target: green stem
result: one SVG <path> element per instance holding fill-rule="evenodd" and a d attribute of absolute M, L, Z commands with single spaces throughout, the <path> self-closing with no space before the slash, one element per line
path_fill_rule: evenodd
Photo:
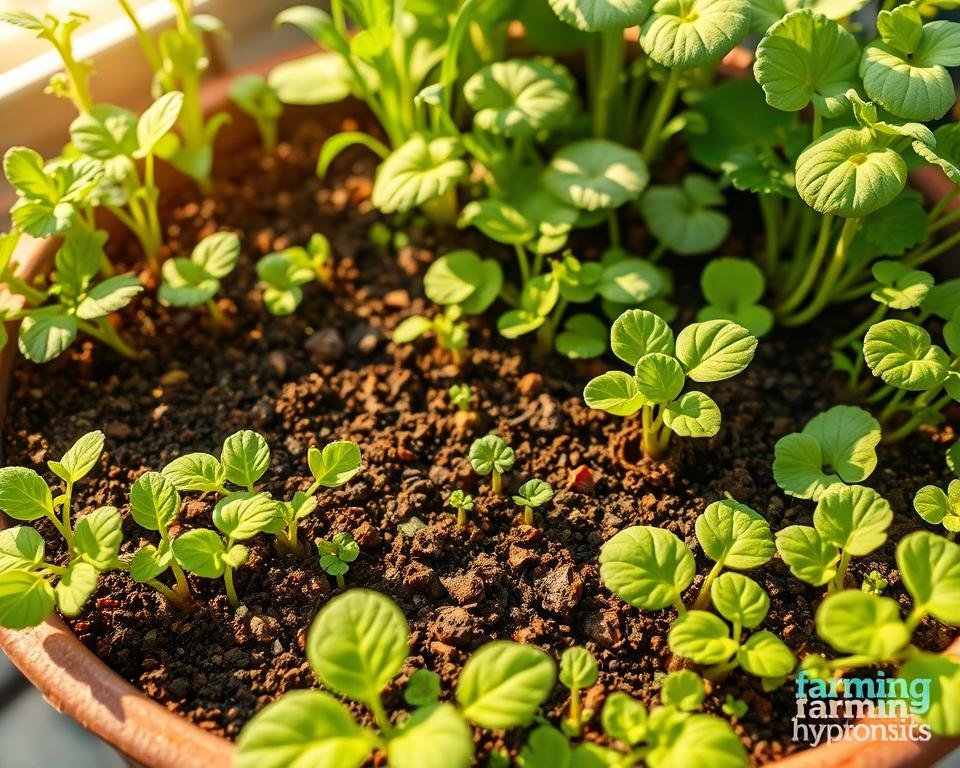
<path fill-rule="evenodd" d="M 608 138 L 611 129 L 612 113 L 619 88 L 620 75 L 624 63 L 626 43 L 621 28 L 611 28 L 601 32 L 599 39 L 600 50 L 598 74 L 593 95 L 593 132 L 595 138 Z"/>
<path fill-rule="evenodd" d="M 911 254 L 904 259 L 904 263 L 912 267 L 919 266 L 933 259 L 954 247 L 960 243 L 960 231 L 958 231 L 935 246 L 930 247 Z"/>
<path fill-rule="evenodd" d="M 335 574 L 335 579 L 337 586 L 339 590 L 345 590 L 345 582 L 343 574 Z"/>
<path fill-rule="evenodd" d="M 502 475 L 498 470 L 494 468 L 491 474 L 491 480 L 492 490 L 495 495 L 502 495 Z"/>
<path fill-rule="evenodd" d="M 227 324 L 225 316 L 219 308 L 213 298 L 211 298 L 206 300 L 206 306 L 210 314 L 212 323 L 219 328 L 224 328 Z"/>
<path fill-rule="evenodd" d="M 583 715 L 582 701 L 579 687 L 572 687 L 570 692 L 569 721 L 578 734 L 582 725 Z"/>
<path fill-rule="evenodd" d="M 225 566 L 224 574 L 223 577 L 227 596 L 230 603 L 234 608 L 238 608 L 240 604 L 234 585 L 233 574 L 233 568 L 230 566 Z"/>
<path fill-rule="evenodd" d="M 523 509 L 523 517 L 525 525 L 534 526 L 534 518 L 533 507 L 525 505 Z"/>
<path fill-rule="evenodd" d="M 923 412 L 916 414 L 895 430 L 894 430 L 883 435 L 883 442 L 887 444 L 897 442 L 912 434 L 915 430 L 928 421 L 927 414 L 928 413 L 925 409 Z M 949 395 L 944 395 L 930 407 L 938 412 L 948 405 L 952 399 Z"/>
<path fill-rule="evenodd" d="M 457 526 L 460 528 L 465 528 L 467 525 L 467 515 L 466 511 L 463 507 L 459 507 L 457 511 Z"/>
<path fill-rule="evenodd" d="M 765 235 L 765 252 L 764 261 L 766 274 L 771 278 L 775 277 L 778 266 L 779 248 L 778 219 L 783 215 L 778 198 L 771 194 L 760 194 L 759 199 Z"/>
<path fill-rule="evenodd" d="M 887 305 L 881 304 L 875 308 L 872 314 L 859 324 L 851 331 L 833 343 L 834 349 L 841 349 L 853 342 L 861 340 L 864 333 L 873 325 L 881 320 L 886 313 L 887 309 Z"/>
<path fill-rule="evenodd" d="M 656 110 L 648 127 L 641 152 L 649 164 L 659 153 L 661 146 L 660 134 L 672 110 L 679 91 L 680 77 L 680 69 L 671 69 L 659 98 Z"/>
<path fill-rule="evenodd" d="M 520 271 L 521 274 L 522 286 L 524 286 L 530 281 L 530 271 L 529 260 L 524 246 L 520 244 L 515 244 L 515 250 Z"/>
<path fill-rule="evenodd" d="M 701 610 L 707 606 L 709 601 L 712 584 L 722 571 L 723 567 L 723 562 L 718 560 L 714 565 L 703 582 L 698 596 L 692 606 L 693 609 Z"/>
<path fill-rule="evenodd" d="M 3 275 L 3 281 L 12 292 L 23 296 L 31 304 L 38 306 L 44 303 L 47 299 L 47 293 L 39 289 L 32 287 L 21 278 L 8 271 Z"/>
<path fill-rule="evenodd" d="M 611 209 L 608 214 L 608 225 L 610 244 L 612 248 L 620 248 L 621 242 L 619 223 L 616 211 L 616 209 Z"/>
<path fill-rule="evenodd" d="M 885 423 L 896 414 L 900 406 L 906 395 L 907 391 L 903 389 L 897 389 L 893 396 L 879 414 L 878 419 L 883 423 Z"/>
<path fill-rule="evenodd" d="M 145 582 L 150 586 L 156 590 L 160 594 L 171 604 L 180 608 L 185 607 L 185 603 L 177 592 L 156 579 L 152 579 Z"/>
<path fill-rule="evenodd" d="M 841 552 L 841 558 L 837 568 L 837 573 L 830 588 L 828 588 L 828 592 L 838 591 L 842 591 L 844 587 L 845 579 L 850 562 L 851 556 L 849 552 L 845 550 Z"/>
<path fill-rule="evenodd" d="M 136 359 L 141 358 L 142 354 L 138 352 L 127 344 L 105 317 L 92 321 L 88 321 L 77 319 L 77 327 L 88 335 L 106 344 L 123 356 L 129 359 Z"/>
<path fill-rule="evenodd" d="M 827 214 L 822 217 L 816 245 L 813 255 L 809 260 L 805 271 L 799 282 L 785 299 L 779 304 L 778 309 L 781 313 L 785 314 L 790 312 L 802 303 L 813 285 L 817 277 L 831 239 L 833 218 L 833 214 Z M 795 260 L 799 261 L 798 257 L 795 253 Z"/>
<path fill-rule="evenodd" d="M 364 703 L 366 703 L 374 715 L 375 720 L 381 733 L 389 740 L 394 733 L 394 728 L 383 706 L 382 701 L 378 698 L 376 698 Z"/>

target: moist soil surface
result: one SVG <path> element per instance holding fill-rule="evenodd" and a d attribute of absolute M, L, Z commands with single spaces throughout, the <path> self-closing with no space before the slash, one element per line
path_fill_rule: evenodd
<path fill-rule="evenodd" d="M 221 162 L 213 196 L 204 200 L 191 188 L 162 202 L 171 254 L 187 254 L 200 237 L 226 227 L 240 233 L 245 257 L 224 283 L 220 305 L 232 327 L 217 332 L 205 310 L 166 309 L 147 291 L 122 317 L 123 333 L 148 355 L 127 361 L 106 348 L 83 342 L 44 367 L 21 364 L 15 373 L 3 442 L 5 463 L 45 469 L 83 432 L 101 427 L 108 437 L 102 464 L 75 491 L 75 515 L 109 503 L 127 513 L 129 486 L 136 477 L 190 451 L 217 452 L 226 435 L 246 427 L 266 435 L 273 459 L 260 487 L 283 499 L 310 485 L 307 448 L 343 438 L 360 443 L 365 469 L 341 489 L 321 491 L 317 513 L 299 523 L 303 542 L 350 530 L 362 547 L 346 578 L 347 586 L 378 589 L 400 604 L 411 624 L 411 658 L 385 697 L 389 710 L 403 709 L 402 687 L 411 670 L 422 666 L 440 673 L 447 696 L 469 652 L 495 638 L 536 644 L 557 656 L 567 646 L 584 643 L 598 657 L 601 674 L 587 701 L 599 711 L 606 691 L 622 690 L 656 704 L 662 674 L 676 668 L 665 639 L 672 612 L 641 613 L 612 596 L 599 582 L 597 559 L 601 544 L 620 529 L 637 524 L 659 525 L 679 535 L 697 555 L 698 585 L 709 567 L 694 538 L 694 521 L 708 503 L 729 494 L 765 515 L 773 529 L 811 521 L 813 504 L 780 493 L 771 476 L 774 442 L 845 397 L 842 380 L 832 374 L 828 342 L 854 324 L 849 314 L 762 339 L 750 369 L 728 382 L 704 386 L 724 413 L 720 434 L 711 440 L 674 440 L 665 462 L 638 461 L 636 428 L 626 421 L 586 408 L 580 395 L 587 378 L 615 363 L 575 363 L 552 357 L 538 364 L 531 343 L 499 338 L 490 318 L 474 322 L 467 359 L 459 370 L 428 341 L 397 347 L 388 340 L 393 327 L 412 313 L 433 311 L 422 296 L 421 276 L 434 256 L 460 246 L 498 252 L 475 233 L 435 230 L 415 220 L 385 222 L 409 236 L 409 243 L 385 249 L 370 242 L 370 225 L 380 220 L 369 201 L 374 160 L 360 152 L 342 157 L 324 182 L 313 174 L 319 146 L 332 131 L 357 127 L 352 120 L 323 121 L 297 113 L 276 156 L 264 158 L 254 146 Z M 304 636 L 316 611 L 338 591 L 314 554 L 282 555 L 262 536 L 234 578 L 243 606 L 232 610 L 220 580 L 190 579 L 196 607 L 190 614 L 174 611 L 156 592 L 117 573 L 104 576 L 85 613 L 68 623 L 90 649 L 146 694 L 205 729 L 234 739 L 253 714 L 285 691 L 315 684 L 304 654 Z M 867 482 L 888 498 L 896 514 L 885 548 L 852 564 L 849 587 L 875 568 L 891 581 L 886 593 L 910 605 L 894 566 L 895 542 L 924 523 L 912 512 L 911 497 L 925 483 L 945 483 L 944 449 L 955 437 L 949 425 L 879 449 L 879 466 Z M 333 244 L 334 274 L 331 287 L 309 286 L 301 310 L 286 319 L 266 314 L 256 285 L 255 260 L 266 253 L 305 241 L 318 230 Z M 749 712 L 733 725 L 757 765 L 801 748 L 791 740 L 796 697 L 791 683 L 768 695 L 755 679 L 736 671 L 709 693 L 704 709 L 718 713 L 727 693 L 747 702 Z M 761 627 L 779 634 L 798 655 L 828 651 L 814 634 L 814 612 L 823 592 L 797 581 L 778 558 L 752 574 L 771 594 L 771 611 Z M 517 450 L 507 492 L 532 476 L 547 479 L 559 491 L 529 527 L 509 497 L 492 497 L 487 479 L 474 475 L 465 456 L 472 439 L 495 430 Z M 699 261 L 672 259 L 677 272 L 678 329 L 696 314 Z M 186 493 L 179 527 L 211 526 L 212 497 Z M 443 502 L 454 487 L 477 494 L 477 508 L 464 531 Z M 952 631 L 928 619 L 915 636 L 922 647 L 940 651 L 950 643 Z M 456 381 L 474 387 L 474 416 L 457 415 L 445 392 Z M 476 733 L 481 755 L 491 748 L 517 748 L 523 734 Z M 723 250 L 730 255 L 751 249 L 752 219 L 746 215 Z M 125 517 L 125 552 L 156 539 Z M 136 246 L 114 239 L 114 262 L 135 268 Z M 626 243 L 637 253 L 648 252 L 646 234 L 635 224 L 626 228 Z M 558 720 L 566 701 L 559 685 L 546 708 Z M 63 552 L 53 528 L 41 522 L 52 555 Z M 590 240 L 577 246 L 580 256 L 598 256 L 602 244 Z M 596 717 L 587 737 L 600 739 Z"/>

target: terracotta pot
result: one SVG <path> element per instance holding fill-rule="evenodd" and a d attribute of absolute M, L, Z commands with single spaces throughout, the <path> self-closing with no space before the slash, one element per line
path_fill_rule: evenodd
<path fill-rule="evenodd" d="M 157 768 L 230 768 L 235 748 L 230 741 L 210 734 L 141 693 L 101 661 L 74 636 L 57 615 L 35 628 L 18 631 L 0 629 L 0 648 L 55 709 L 64 712 L 136 764 Z M 960 739 L 936 739 L 925 743 L 836 743 L 801 752 L 777 763 L 785 768 L 911 768 L 928 766 L 960 744 Z M 18 251 L 19 274 L 27 279 L 51 267 L 56 243 L 35 241 Z M 235 148 L 256 139 L 256 130 L 247 118 L 238 116 L 218 137 L 218 152 Z M 222 76 L 206 83 L 201 95 L 206 113 L 227 109 L 237 115 L 229 102 L 228 89 L 232 76 Z M 0 353 L 0 428 L 4 420 L 13 369 L 16 363 L 16 346 L 10 343 Z M 951 186 L 947 179 L 931 168 L 914 175 L 914 182 L 929 199 L 938 199 Z M 725 58 L 719 69 L 722 77 L 747 77 L 753 54 L 739 48 Z M 316 50 L 311 45 L 268 60 L 245 70 L 265 74 L 279 63 Z M 960 655 L 960 637 L 948 650 Z M 10 524 L 0 513 L 0 529 Z M 184 183 L 181 177 L 171 177 L 172 183 Z"/>

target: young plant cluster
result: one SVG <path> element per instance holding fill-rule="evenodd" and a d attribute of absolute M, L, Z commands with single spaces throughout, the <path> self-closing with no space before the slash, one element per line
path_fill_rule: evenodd
<path fill-rule="evenodd" d="M 129 514 L 140 528 L 158 534 L 156 543 L 144 543 L 131 555 L 122 555 L 121 513 L 114 507 L 100 507 L 74 522 L 70 513 L 75 484 L 89 474 L 99 462 L 104 445 L 104 434 L 96 431 L 83 436 L 59 461 L 48 462 L 49 470 L 62 481 L 63 491 L 55 494 L 34 469 L 19 467 L 0 468 L 0 509 L 14 520 L 29 521 L 47 518 L 64 539 L 68 557 L 63 565 L 44 560 L 44 539 L 32 527 L 20 526 L 0 531 L 0 626 L 14 628 L 33 626 L 44 620 L 56 606 L 64 616 L 76 616 L 96 587 L 98 573 L 108 570 L 126 571 L 134 582 L 150 586 L 177 608 L 188 609 L 193 597 L 186 573 L 202 579 L 222 579 L 229 603 L 237 608 L 241 603 L 234 582 L 234 572 L 248 561 L 250 540 L 263 533 L 273 537 L 280 552 L 303 553 L 298 540 L 298 522 L 318 509 L 317 491 L 342 486 L 359 472 L 362 458 L 357 444 L 346 440 L 309 448 L 307 460 L 313 481 L 305 491 L 297 491 L 289 501 L 274 499 L 267 491 L 257 490 L 270 466 L 270 448 L 265 438 L 255 431 L 243 430 L 226 437 L 219 456 L 195 452 L 174 459 L 159 472 L 146 471 L 130 486 Z M 339 588 L 344 589 L 344 576 L 359 550 L 350 533 L 337 533 L 328 541 L 318 540 L 320 567 L 336 579 Z M 181 520 L 182 497 L 187 492 L 212 501 L 209 527 Z"/>
<path fill-rule="evenodd" d="M 312 759 L 341 768 L 358 768 L 370 760 L 387 762 L 395 768 L 465 768 L 473 764 L 475 747 L 471 726 L 499 730 L 523 728 L 543 720 L 539 712 L 553 691 L 558 675 L 555 659 L 534 646 L 499 640 L 488 642 L 472 653 L 461 669 L 450 701 L 441 701 L 441 678 L 423 667 L 410 670 L 409 629 L 402 612 L 389 598 L 376 592 L 354 589 L 332 599 L 318 613 L 307 636 L 307 658 L 324 690 L 293 690 L 263 709 L 244 728 L 237 743 L 237 768 L 287 765 Z M 563 733 L 543 723 L 532 730 L 520 754 L 518 763 L 529 768 L 569 765 L 577 753 L 589 760 L 582 765 L 666 766 L 701 754 L 705 760 L 717 750 L 725 753 L 725 766 L 746 766 L 746 756 L 737 736 L 723 720 L 696 712 L 704 698 L 703 684 L 695 674 L 680 672 L 666 678 L 661 691 L 663 706 L 648 713 L 643 704 L 622 692 L 611 692 L 602 711 L 603 728 L 619 747 L 606 748 L 585 741 L 573 747 Z M 570 715 L 577 728 L 593 715 L 579 708 L 579 690 L 597 682 L 597 663 L 585 648 L 572 648 L 561 656 L 559 679 L 571 692 Z M 385 706 L 383 691 L 402 673 L 405 678 L 402 709 L 392 715 Z M 362 725 L 340 699 L 360 704 L 373 716 L 374 726 Z"/>

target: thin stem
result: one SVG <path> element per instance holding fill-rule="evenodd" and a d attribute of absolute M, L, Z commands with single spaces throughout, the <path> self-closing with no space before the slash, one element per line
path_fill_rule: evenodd
<path fill-rule="evenodd" d="M 778 219 L 783 215 L 778 198 L 771 194 L 760 194 L 759 199 L 765 235 L 765 254 L 764 258 L 765 270 L 769 277 L 775 277 L 778 266 L 779 248 Z"/>
<path fill-rule="evenodd" d="M 388 739 L 394 734 L 394 728 L 383 706 L 382 701 L 378 698 L 376 698 L 364 703 L 366 703 L 374 715 L 378 727 L 382 734 Z"/>
<path fill-rule="evenodd" d="M 223 577 L 227 596 L 230 603 L 234 608 L 238 608 L 240 604 L 234 585 L 233 574 L 233 568 L 230 566 L 225 566 L 224 574 Z"/>
<path fill-rule="evenodd" d="M 335 579 L 338 589 L 343 590 L 345 589 L 345 582 L 343 574 L 335 574 Z"/>
<path fill-rule="evenodd" d="M 612 248 L 619 248 L 621 244 L 620 230 L 618 218 L 616 213 L 616 209 L 611 209 L 608 214 L 608 225 L 610 244 Z"/>
<path fill-rule="evenodd" d="M 524 246 L 520 244 L 515 244 L 515 250 L 521 275 L 522 285 L 526 285 L 530 279 L 530 271 L 529 260 Z"/>
<path fill-rule="evenodd" d="M 524 523 L 529 526 L 533 527 L 534 523 L 534 517 L 533 508 L 530 506 L 524 506 L 523 513 Z"/>
<path fill-rule="evenodd" d="M 625 57 L 625 40 L 621 29 L 613 28 L 602 31 L 599 38 L 600 51 L 599 56 L 599 69 L 593 96 L 593 116 L 594 120 L 593 133 L 596 138 L 607 138 L 611 129 L 612 111 L 617 100 L 615 96 L 619 90 L 619 80 Z"/>
<path fill-rule="evenodd" d="M 813 256 L 809 260 L 805 271 L 800 281 L 793 290 L 780 304 L 778 310 L 784 314 L 790 312 L 802 303 L 813 285 L 819 272 L 819 268 L 825 257 L 832 233 L 833 214 L 826 214 L 822 218 L 818 237 Z M 795 259 L 799 258 L 795 253 Z"/>
<path fill-rule="evenodd" d="M 491 482 L 493 493 L 497 495 L 502 495 L 502 475 L 495 467 L 491 474 Z"/>
<path fill-rule="evenodd" d="M 837 572 L 833 581 L 828 589 L 828 593 L 843 590 L 847 571 L 849 567 L 851 556 L 849 552 L 845 550 L 841 552 L 841 558 L 837 568 Z"/>
<path fill-rule="evenodd" d="M 582 725 L 583 715 L 582 701 L 579 687 L 572 687 L 570 694 L 569 717 L 569 721 L 576 730 L 578 734 Z"/>
<path fill-rule="evenodd" d="M 41 304 L 47 300 L 47 293 L 39 289 L 32 287 L 21 278 L 8 271 L 3 276 L 2 280 L 12 292 L 23 296 L 31 304 L 36 306 Z"/>
<path fill-rule="evenodd" d="M 933 259 L 954 247 L 960 243 L 960 231 L 958 231 L 935 246 L 915 252 L 905 258 L 904 263 L 912 267 L 921 265 Z"/>
<path fill-rule="evenodd" d="M 61 519 L 65 530 L 70 532 L 72 541 L 72 532 L 71 515 L 70 511 L 73 488 L 73 483 L 68 481 L 63 495 L 63 499 L 61 503 Z"/>
<path fill-rule="evenodd" d="M 88 335 L 106 344 L 123 356 L 129 359 L 139 359 L 142 355 L 127 344 L 120 336 L 106 318 L 99 318 L 95 321 L 86 321 L 77 319 L 77 327 Z"/>
<path fill-rule="evenodd" d="M 658 104 L 647 130 L 641 152 L 648 163 L 652 161 L 660 151 L 661 145 L 660 134 L 672 110 L 679 91 L 680 77 L 680 69 L 671 69 L 659 98 Z"/>
<path fill-rule="evenodd" d="M 226 319 L 223 313 L 219 308 L 213 298 L 211 298 L 206 300 L 206 305 L 211 317 L 213 324 L 219 328 L 222 328 L 226 326 Z"/>
<path fill-rule="evenodd" d="M 692 607 L 694 609 L 704 609 L 707 605 L 709 601 L 712 584 L 722 571 L 723 567 L 723 562 L 718 560 L 714 565 L 703 582 L 699 593 Z"/>
<path fill-rule="evenodd" d="M 152 579 L 145 582 L 150 586 L 156 590 L 160 594 L 171 604 L 181 608 L 186 606 L 180 595 L 175 591 L 156 579 Z"/>
<path fill-rule="evenodd" d="M 881 320 L 887 311 L 887 306 L 883 304 L 879 304 L 870 316 L 865 319 L 846 335 L 834 342 L 833 347 L 840 350 L 855 341 L 859 341 L 865 332 L 873 325 Z"/>

